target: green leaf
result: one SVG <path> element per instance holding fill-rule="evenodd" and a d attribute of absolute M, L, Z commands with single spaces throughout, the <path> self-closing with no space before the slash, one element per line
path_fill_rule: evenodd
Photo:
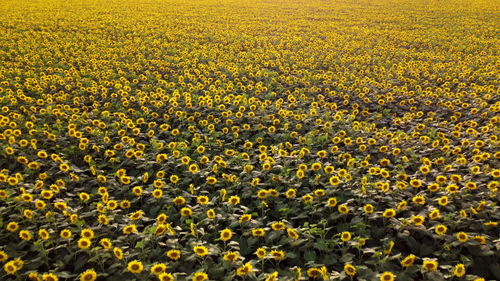
<path fill-rule="evenodd" d="M 490 264 L 489 268 L 491 272 L 495 277 L 498 280 L 500 280 L 500 266 L 499 266 L 496 264 Z"/>
<path fill-rule="evenodd" d="M 322 262 L 326 265 L 330 265 L 334 264 L 338 262 L 337 256 L 333 254 L 329 254 L 331 255 L 327 255 L 324 257 Z"/>
<path fill-rule="evenodd" d="M 316 252 L 313 250 L 309 250 L 304 253 L 304 258 L 306 262 L 313 261 L 315 261 L 316 257 Z"/>

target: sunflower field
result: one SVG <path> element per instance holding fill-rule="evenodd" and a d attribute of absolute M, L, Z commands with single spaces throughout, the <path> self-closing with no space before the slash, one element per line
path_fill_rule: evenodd
<path fill-rule="evenodd" d="M 293 280 L 403 281 L 420 280 L 500 280 L 500 232 L 499 181 L 500 173 L 499 0 L 468 0 L 198 0 L 0 0 L 0 280 L 69 281 L 102 281 L 155 280 L 166 281 Z"/>

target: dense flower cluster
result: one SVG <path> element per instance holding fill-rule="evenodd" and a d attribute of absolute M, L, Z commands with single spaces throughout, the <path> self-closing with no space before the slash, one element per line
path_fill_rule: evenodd
<path fill-rule="evenodd" d="M 500 177 L 498 51 L 496 9 L 487 1 L 300 0 L 254 1 L 232 0 L 119 0 L 57 1 L 1 0 L 0 15 L 0 280 L 54 280 L 143 280 L 383 280 L 471 280 L 500 279 L 498 181 Z"/>

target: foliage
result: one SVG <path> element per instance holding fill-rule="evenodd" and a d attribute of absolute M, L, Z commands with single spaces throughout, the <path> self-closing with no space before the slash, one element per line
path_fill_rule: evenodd
<path fill-rule="evenodd" d="M 498 41 L 494 5 L 487 1 L 322 1 L 318 0 L 256 1 L 224 0 L 181 1 L 173 0 L 132 0 L 47 1 L 3 0 L 0 6 L 0 258 L 2 280 L 174 280 L 463 280 L 500 279 L 498 186 L 499 158 Z"/>

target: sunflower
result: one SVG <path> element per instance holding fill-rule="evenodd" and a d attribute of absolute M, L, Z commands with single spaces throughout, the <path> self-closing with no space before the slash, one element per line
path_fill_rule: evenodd
<path fill-rule="evenodd" d="M 185 207 L 181 209 L 180 212 L 181 216 L 183 217 L 187 217 L 192 215 L 193 213 L 192 209 L 188 207 Z"/>
<path fill-rule="evenodd" d="M 460 232 L 456 234 L 457 239 L 461 242 L 465 242 L 468 241 L 469 237 L 468 236 L 465 232 Z"/>
<path fill-rule="evenodd" d="M 119 206 L 116 200 L 109 200 L 106 204 L 106 205 L 110 210 L 114 210 Z"/>
<path fill-rule="evenodd" d="M 234 205 L 236 205 L 240 203 L 240 197 L 238 196 L 230 196 L 228 200 L 229 204 Z"/>
<path fill-rule="evenodd" d="M 447 206 L 448 204 L 448 198 L 447 196 L 443 196 L 438 199 L 438 204 L 442 206 Z"/>
<path fill-rule="evenodd" d="M 460 277 L 464 276 L 466 272 L 465 267 L 465 265 L 463 264 L 457 264 L 454 268 L 453 273 L 455 276 Z"/>
<path fill-rule="evenodd" d="M 440 187 L 441 186 L 437 183 L 433 183 L 429 185 L 428 184 L 428 188 L 431 192 L 435 192 L 439 191 Z"/>
<path fill-rule="evenodd" d="M 259 199 L 263 199 L 267 198 L 268 194 L 268 191 L 263 189 L 264 190 L 260 190 L 257 192 L 257 196 Z"/>
<path fill-rule="evenodd" d="M 141 273 L 142 272 L 144 268 L 142 263 L 141 262 L 137 260 L 132 260 L 134 261 L 129 262 L 127 266 L 127 270 L 132 273 L 137 274 Z"/>
<path fill-rule="evenodd" d="M 393 209 L 386 209 L 383 213 L 383 217 L 388 218 L 394 217 L 396 215 L 396 211 Z"/>
<path fill-rule="evenodd" d="M 459 213 L 460 217 L 464 218 L 468 217 L 468 214 L 466 210 L 460 210 Z"/>
<path fill-rule="evenodd" d="M 160 213 L 156 218 L 157 223 L 161 224 L 165 223 L 168 218 L 168 216 L 166 214 L 162 213 Z"/>
<path fill-rule="evenodd" d="M 394 281 L 395 279 L 395 275 L 391 272 L 385 272 L 381 274 L 379 279 L 381 280 L 379 281 Z"/>
<path fill-rule="evenodd" d="M 143 190 L 141 186 L 134 186 L 132 189 L 132 193 L 136 196 L 141 196 L 143 192 Z"/>
<path fill-rule="evenodd" d="M 316 162 L 311 165 L 311 169 L 314 171 L 318 171 L 318 170 L 322 169 L 322 164 L 317 162 Z"/>
<path fill-rule="evenodd" d="M 350 264 L 345 264 L 344 266 L 344 270 L 347 275 L 351 276 L 355 276 L 357 272 L 356 267 Z"/>
<path fill-rule="evenodd" d="M 32 235 L 30 231 L 25 230 L 21 230 L 19 233 L 19 237 L 24 240 L 27 241 L 28 241 L 32 239 Z"/>
<path fill-rule="evenodd" d="M 337 199 L 334 197 L 330 198 L 328 198 L 327 202 L 327 206 L 330 207 L 335 207 L 337 204 Z"/>
<path fill-rule="evenodd" d="M 237 260 L 239 256 L 239 253 L 237 252 L 229 251 L 225 253 L 223 257 L 224 261 L 231 262 L 233 262 Z"/>
<path fill-rule="evenodd" d="M 90 195 L 87 193 L 83 192 L 79 194 L 79 197 L 81 201 L 85 202 L 89 200 L 90 199 Z"/>
<path fill-rule="evenodd" d="M 113 252 L 116 258 L 119 260 L 123 259 L 124 255 L 123 256 L 123 251 L 119 248 L 115 247 L 113 250 Z"/>
<path fill-rule="evenodd" d="M 294 189 L 288 189 L 285 193 L 285 195 L 288 199 L 295 198 L 296 196 L 296 190 Z"/>
<path fill-rule="evenodd" d="M 418 205 L 425 205 L 426 201 L 425 197 L 418 195 L 416 197 L 415 195 L 412 199 L 413 202 Z"/>
<path fill-rule="evenodd" d="M 483 245 L 486 244 L 487 240 L 486 242 L 486 237 L 484 236 L 477 235 L 473 237 L 473 239 Z"/>
<path fill-rule="evenodd" d="M 446 186 L 446 191 L 449 193 L 456 193 L 460 188 L 459 186 L 454 184 L 449 184 L 451 185 Z"/>
<path fill-rule="evenodd" d="M 198 196 L 197 199 L 197 203 L 201 205 L 205 205 L 209 203 L 209 198 L 206 196 Z"/>
<path fill-rule="evenodd" d="M 277 281 L 278 279 L 278 274 L 280 274 L 276 271 L 268 275 L 264 281 Z"/>
<path fill-rule="evenodd" d="M 158 189 L 154 189 L 152 193 L 152 196 L 157 199 L 160 199 L 163 195 L 163 191 L 161 189 L 157 188 Z"/>
<path fill-rule="evenodd" d="M 206 179 L 206 183 L 210 185 L 213 185 L 217 183 L 217 179 L 214 177 L 207 177 Z"/>
<path fill-rule="evenodd" d="M 271 224 L 271 228 L 276 231 L 284 230 L 286 226 L 285 223 L 281 222 L 276 222 Z"/>
<path fill-rule="evenodd" d="M 98 221 L 100 224 L 107 225 L 109 222 L 109 220 L 107 216 L 105 215 L 99 215 L 98 217 Z"/>
<path fill-rule="evenodd" d="M 436 234 L 439 235 L 444 235 L 447 231 L 447 227 L 444 225 L 441 224 L 434 227 L 436 228 L 434 229 Z"/>
<path fill-rule="evenodd" d="M 334 176 L 330 177 L 329 181 L 330 185 L 334 186 L 338 186 L 336 185 L 340 184 L 340 178 L 337 176 Z"/>
<path fill-rule="evenodd" d="M 3 268 L 6 273 L 10 275 L 13 275 L 20 269 L 16 266 L 14 261 L 11 261 L 4 264 Z"/>
<path fill-rule="evenodd" d="M 428 260 L 424 260 L 422 267 L 424 269 L 428 271 L 433 271 L 437 270 L 438 266 L 438 262 L 436 261 Z"/>
<path fill-rule="evenodd" d="M 266 257 L 267 253 L 267 251 L 263 248 L 258 248 L 255 252 L 256 256 L 260 259 L 262 259 Z"/>
<path fill-rule="evenodd" d="M 78 247 L 81 249 L 88 249 L 91 245 L 91 241 L 87 238 L 80 238 L 77 243 Z"/>
<path fill-rule="evenodd" d="M 289 228 L 288 227 L 287 232 L 288 237 L 289 237 L 296 240 L 296 239 L 300 238 L 299 237 L 298 233 L 293 229 Z"/>
<path fill-rule="evenodd" d="M 196 254 L 201 257 L 206 256 L 208 253 L 208 249 L 204 246 L 196 246 L 192 248 L 195 253 Z"/>
<path fill-rule="evenodd" d="M 403 210 L 405 207 L 406 209 L 407 203 L 408 205 L 407 201 L 404 200 L 402 201 L 397 205 L 397 209 L 399 210 Z"/>
<path fill-rule="evenodd" d="M 83 229 L 80 234 L 83 238 L 91 239 L 95 236 L 93 231 L 94 230 L 86 228 L 88 229 Z"/>
<path fill-rule="evenodd" d="M 414 179 L 410 180 L 410 185 L 415 188 L 418 188 L 422 186 L 422 181 L 418 179 Z"/>
<path fill-rule="evenodd" d="M 163 188 L 165 186 L 165 182 L 159 179 L 155 180 L 153 182 L 153 187 L 157 189 Z"/>
<path fill-rule="evenodd" d="M 165 232 L 168 228 L 166 224 L 160 223 L 156 226 L 156 227 L 154 231 L 154 234 L 157 236 L 159 236 L 165 233 Z"/>
<path fill-rule="evenodd" d="M 305 173 L 304 170 L 300 170 L 300 169 L 296 171 L 296 177 L 299 179 L 301 179 L 305 177 Z"/>
<path fill-rule="evenodd" d="M 123 234 L 127 235 L 131 234 L 135 232 L 137 232 L 137 228 L 135 224 L 132 224 L 125 226 L 122 231 L 123 233 Z"/>
<path fill-rule="evenodd" d="M 317 268 L 309 268 L 307 271 L 307 275 L 308 277 L 316 279 L 317 278 L 321 275 L 322 275 L 321 269 Z"/>
<path fill-rule="evenodd" d="M 342 204 L 338 206 L 338 211 L 342 214 L 347 214 L 349 211 L 349 209 L 347 205 L 343 204 Z"/>
<path fill-rule="evenodd" d="M 158 276 L 166 271 L 167 267 L 164 263 L 160 263 L 153 265 L 150 270 L 151 274 Z"/>
<path fill-rule="evenodd" d="M 18 179 L 15 177 L 9 177 L 7 181 L 9 185 L 14 186 L 18 184 L 19 183 L 19 179 Z"/>
<path fill-rule="evenodd" d="M 220 239 L 224 241 L 226 241 L 230 240 L 233 235 L 233 232 L 229 229 L 225 229 L 220 232 Z"/>
<path fill-rule="evenodd" d="M 56 275 L 52 273 L 47 273 L 42 275 L 42 280 L 45 281 L 57 281 L 59 280 L 57 275 Z"/>
<path fill-rule="evenodd" d="M 39 281 L 41 278 L 39 274 L 37 273 L 39 272 L 30 272 L 28 275 L 28 279 L 32 280 L 33 281 Z"/>
<path fill-rule="evenodd" d="M 158 279 L 161 281 L 173 281 L 174 279 L 173 275 L 169 273 L 162 273 L 158 275 Z"/>
<path fill-rule="evenodd" d="M 285 253 L 284 251 L 272 250 L 270 253 L 270 257 L 276 260 L 281 260 L 285 258 Z"/>
<path fill-rule="evenodd" d="M 244 214 L 240 216 L 238 220 L 240 224 L 246 222 L 250 221 L 252 219 L 252 215 L 250 214 Z"/>
<path fill-rule="evenodd" d="M 7 230 L 11 232 L 14 232 L 18 230 L 19 228 L 19 224 L 16 222 L 9 222 L 6 227 Z"/>
<path fill-rule="evenodd" d="M 105 249 L 111 249 L 112 247 L 112 243 L 109 238 L 105 238 L 101 239 L 99 243 L 100 243 L 101 246 Z"/>
<path fill-rule="evenodd" d="M 264 237 L 265 235 L 265 230 L 262 228 L 258 228 L 256 229 L 252 229 L 252 231 L 251 231 L 253 236 L 258 237 Z"/>
<path fill-rule="evenodd" d="M 7 253 L 1 250 L 0 251 L 0 262 L 5 262 L 9 257 Z"/>
<path fill-rule="evenodd" d="M 304 203 L 308 204 L 312 203 L 312 202 L 314 198 L 312 195 L 308 194 L 307 194 L 303 196 L 302 197 L 302 201 L 303 199 Z"/>
<path fill-rule="evenodd" d="M 418 215 L 416 216 L 412 216 L 411 220 L 414 225 L 418 226 L 422 225 L 425 221 L 425 218 L 422 216 L 418 216 Z"/>
<path fill-rule="evenodd" d="M 416 256 L 412 254 L 411 254 L 407 256 L 401 261 L 401 265 L 404 267 L 408 267 L 412 266 L 416 258 Z"/>
<path fill-rule="evenodd" d="M 174 184 L 178 183 L 180 179 L 179 176 L 175 175 L 171 175 L 169 178 L 170 182 Z"/>
<path fill-rule="evenodd" d="M 209 219 L 213 219 L 216 218 L 216 214 L 214 210 L 212 209 L 210 209 L 206 211 L 206 214 Z"/>
<path fill-rule="evenodd" d="M 63 229 L 60 233 L 60 237 L 64 239 L 68 239 L 71 238 L 72 234 L 72 232 L 71 231 L 67 229 Z"/>
<path fill-rule="evenodd" d="M 438 210 L 431 210 L 433 211 L 429 213 L 429 218 L 433 220 L 434 220 L 438 219 L 441 215 L 441 212 Z"/>
<path fill-rule="evenodd" d="M 0 199 L 4 199 L 8 197 L 8 194 L 6 190 L 2 189 L 0 189 Z M 37 200 L 35 203 L 35 206 L 38 208 L 36 209 L 40 209 L 36 206 L 36 202 L 40 201 L 41 200 Z M 2 182 L 1 179 L 0 182 Z"/>
<path fill-rule="evenodd" d="M 247 275 L 253 271 L 253 266 L 248 262 L 242 266 L 238 268 L 237 267 L 236 274 L 239 276 L 243 276 Z"/>
<path fill-rule="evenodd" d="M 177 206 L 180 206 L 185 204 L 186 203 L 186 199 L 184 197 L 180 196 L 176 197 L 171 201 Z"/>
<path fill-rule="evenodd" d="M 367 204 L 363 206 L 363 210 L 366 214 L 370 214 L 374 212 L 374 206 L 371 204 Z"/>
<path fill-rule="evenodd" d="M 192 280 L 193 281 L 203 281 L 208 279 L 208 275 L 204 272 L 197 272 L 193 275 Z"/>
<path fill-rule="evenodd" d="M 352 236 L 351 233 L 346 231 L 347 232 L 342 232 L 340 236 L 341 240 L 345 242 L 349 241 L 349 239 L 350 241 Z"/>
<path fill-rule="evenodd" d="M 180 259 L 181 255 L 181 251 L 179 250 L 172 249 L 172 250 L 167 251 L 166 255 L 168 255 L 166 256 L 172 260 L 176 261 Z"/>
<path fill-rule="evenodd" d="M 96 280 L 97 276 L 96 272 L 92 269 L 88 269 L 82 273 L 80 277 L 80 281 L 92 281 Z"/>

